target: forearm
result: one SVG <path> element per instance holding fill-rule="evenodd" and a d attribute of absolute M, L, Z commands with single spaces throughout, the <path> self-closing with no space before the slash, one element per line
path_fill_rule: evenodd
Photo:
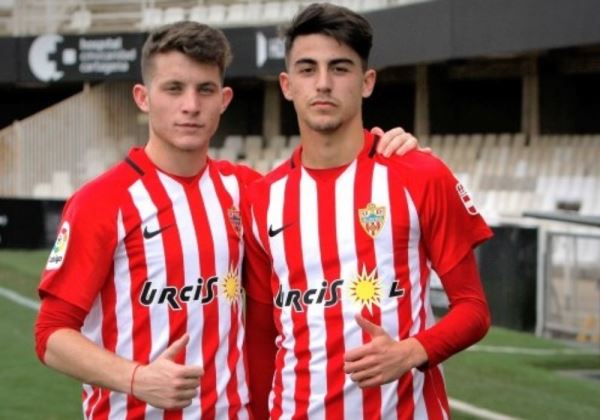
<path fill-rule="evenodd" d="M 132 374 L 136 364 L 98 346 L 80 333 L 72 329 L 63 328 L 55 331 L 48 339 L 44 356 L 45 363 L 52 368 L 88 384 L 94 385 L 120 392 L 126 393 L 130 392 Z"/>
<path fill-rule="evenodd" d="M 420 333 L 415 337 L 424 347 L 428 356 L 428 365 L 432 366 L 442 362 L 449 357 L 479 341 L 488 331 L 490 324 L 490 316 L 488 307 L 480 280 L 474 255 L 470 253 L 453 269 L 441 278 L 443 284 L 450 301 L 450 308 L 447 314 L 434 326 Z"/>

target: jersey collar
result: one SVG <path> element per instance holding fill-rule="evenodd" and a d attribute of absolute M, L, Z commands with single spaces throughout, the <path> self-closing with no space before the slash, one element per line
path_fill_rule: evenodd
<path fill-rule="evenodd" d="M 363 148 L 355 159 L 367 158 L 371 159 L 375 156 L 377 143 L 378 143 L 380 138 L 365 129 L 363 132 Z M 302 163 L 301 159 L 302 151 L 302 147 L 300 144 L 294 151 L 290 159 L 290 165 L 292 169 L 297 167 L 301 167 Z"/>

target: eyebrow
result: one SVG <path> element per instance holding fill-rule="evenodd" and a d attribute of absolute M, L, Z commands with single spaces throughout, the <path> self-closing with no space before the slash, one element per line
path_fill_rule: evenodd
<path fill-rule="evenodd" d="M 329 61 L 327 62 L 328 66 L 343 64 L 355 65 L 354 61 L 348 58 L 337 58 Z M 311 58 L 299 58 L 294 64 L 294 66 L 302 65 L 304 64 L 313 65 L 317 63 L 317 61 Z"/>

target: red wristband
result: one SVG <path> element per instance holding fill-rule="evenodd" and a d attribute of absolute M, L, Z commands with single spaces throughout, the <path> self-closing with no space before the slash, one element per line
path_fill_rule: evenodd
<path fill-rule="evenodd" d="M 134 391 L 133 387 L 135 375 L 137 370 L 141 365 L 141 364 L 137 363 L 132 372 L 130 384 L 130 395 L 133 396 L 135 395 L 133 393 Z"/>

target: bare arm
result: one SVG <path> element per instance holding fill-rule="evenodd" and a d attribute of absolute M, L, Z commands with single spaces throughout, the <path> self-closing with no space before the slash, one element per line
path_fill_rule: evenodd
<path fill-rule="evenodd" d="M 42 305 L 36 326 L 36 343 L 43 361 L 50 367 L 86 383 L 124 393 L 131 393 L 133 387 L 134 396 L 158 408 L 172 409 L 186 407 L 196 395 L 200 377 L 203 372 L 202 367 L 180 365 L 173 361 L 176 355 L 184 349 L 189 339 L 187 334 L 173 342 L 157 359 L 147 365 L 143 365 L 121 357 L 96 345 L 78 331 L 82 321 L 68 319 L 65 315 L 79 312 L 77 308 L 58 298 L 48 296 L 42 300 Z M 134 370 L 139 365 L 134 376 Z"/>

